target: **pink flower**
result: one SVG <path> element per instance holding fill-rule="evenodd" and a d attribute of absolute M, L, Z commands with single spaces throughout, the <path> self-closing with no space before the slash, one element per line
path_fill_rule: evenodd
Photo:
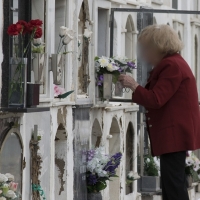
<path fill-rule="evenodd" d="M 10 190 L 15 191 L 17 190 L 18 184 L 19 183 L 11 182 L 9 185 Z"/>
<path fill-rule="evenodd" d="M 63 94 L 64 92 L 64 88 L 59 87 L 58 85 L 54 85 L 54 97 L 58 97 L 56 96 Z"/>

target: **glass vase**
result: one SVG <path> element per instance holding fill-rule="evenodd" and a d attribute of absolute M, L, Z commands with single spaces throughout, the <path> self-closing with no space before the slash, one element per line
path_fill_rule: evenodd
<path fill-rule="evenodd" d="M 115 96 L 120 97 L 124 96 L 123 95 L 123 86 L 122 85 L 118 80 L 115 85 Z"/>
<path fill-rule="evenodd" d="M 10 59 L 10 63 L 9 68 L 10 66 L 9 81 L 8 102 L 9 107 L 26 108 L 26 101 L 27 83 L 27 58 L 21 58 L 13 57 L 11 58 Z"/>
<path fill-rule="evenodd" d="M 32 70 L 34 73 L 34 81 L 37 85 L 38 84 L 44 85 L 45 77 L 45 70 L 46 62 L 47 54 L 45 53 L 33 53 L 32 56 L 33 57 L 32 62 Z"/>
<path fill-rule="evenodd" d="M 62 83 L 62 77 L 64 77 L 64 71 L 65 61 L 66 55 L 62 54 L 52 54 L 52 58 L 51 62 L 52 70 L 53 74 L 54 84 L 59 85 L 63 84 Z"/>
<path fill-rule="evenodd" d="M 88 197 L 87 200 L 102 200 L 102 196 L 100 192 L 96 192 L 98 193 L 88 193 Z"/>

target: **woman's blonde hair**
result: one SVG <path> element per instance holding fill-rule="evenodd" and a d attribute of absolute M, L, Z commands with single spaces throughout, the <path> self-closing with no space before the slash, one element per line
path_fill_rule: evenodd
<path fill-rule="evenodd" d="M 138 38 L 139 43 L 146 45 L 153 45 L 160 53 L 165 54 L 173 54 L 179 52 L 183 49 L 183 44 L 179 37 L 178 33 L 168 25 L 151 25 L 142 30 Z"/>

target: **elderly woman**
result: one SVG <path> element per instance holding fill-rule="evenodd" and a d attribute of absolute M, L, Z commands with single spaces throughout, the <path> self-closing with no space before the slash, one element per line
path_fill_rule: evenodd
<path fill-rule="evenodd" d="M 140 34 L 138 40 L 141 58 L 148 63 L 153 66 L 153 70 L 151 71 L 145 87 L 140 86 L 132 77 L 125 75 L 120 75 L 119 79 L 124 87 L 129 87 L 133 92 L 132 98 L 133 102 L 140 104 L 146 108 L 146 120 L 151 146 L 152 155 L 156 156 L 160 156 L 162 187 L 163 200 L 189 200 L 186 184 L 185 165 L 186 151 L 200 148 L 200 117 L 196 81 L 189 66 L 179 53 L 182 49 L 183 45 L 175 31 L 167 25 L 152 25 L 144 29 Z"/>

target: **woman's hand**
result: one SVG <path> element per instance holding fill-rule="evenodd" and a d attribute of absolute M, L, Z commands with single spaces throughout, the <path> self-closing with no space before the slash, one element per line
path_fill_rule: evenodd
<path fill-rule="evenodd" d="M 125 87 L 129 88 L 134 92 L 139 84 L 130 76 L 129 75 L 121 74 L 119 77 L 118 81 L 120 81 L 124 88 Z"/>

